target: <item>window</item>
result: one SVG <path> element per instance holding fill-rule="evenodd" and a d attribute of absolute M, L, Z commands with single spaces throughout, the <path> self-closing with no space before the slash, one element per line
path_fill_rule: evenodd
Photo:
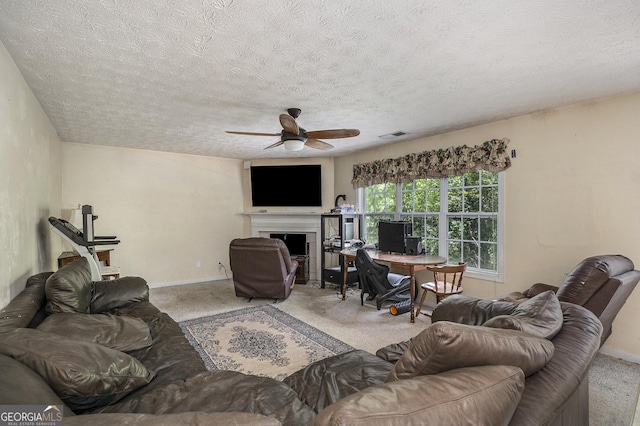
<path fill-rule="evenodd" d="M 418 179 L 410 183 L 400 184 L 385 183 L 363 188 L 364 206 L 365 239 L 369 243 L 377 243 L 377 225 L 380 220 L 404 220 L 412 223 L 413 235 L 421 237 L 422 246 L 426 253 L 446 257 L 449 263 L 466 262 L 468 272 L 482 274 L 486 279 L 486 274 L 492 275 L 492 279 L 501 276 L 502 222 L 501 206 L 502 192 L 502 174 L 480 170 L 459 176 L 451 176 L 447 178 Z"/>
<path fill-rule="evenodd" d="M 382 220 L 393 220 L 396 207 L 396 184 L 384 183 L 371 186 L 365 189 L 366 203 L 365 225 L 364 226 L 365 240 L 372 243 L 378 243 L 378 222 Z"/>

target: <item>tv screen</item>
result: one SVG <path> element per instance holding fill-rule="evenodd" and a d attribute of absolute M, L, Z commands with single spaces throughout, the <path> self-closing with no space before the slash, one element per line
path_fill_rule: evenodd
<path fill-rule="evenodd" d="M 251 176 L 251 186 L 252 206 L 257 207 L 286 207 L 290 206 L 297 207 L 321 207 L 322 205 L 321 165 L 316 165 L 293 165 L 271 166 L 252 166 L 250 170 Z"/>
<path fill-rule="evenodd" d="M 380 221 L 378 224 L 378 248 L 380 251 L 396 253 L 405 253 L 405 237 L 412 234 L 412 225 L 410 222 L 400 221 Z"/>

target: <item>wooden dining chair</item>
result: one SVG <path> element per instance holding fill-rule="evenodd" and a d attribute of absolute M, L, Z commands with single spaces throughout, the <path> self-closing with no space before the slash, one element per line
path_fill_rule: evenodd
<path fill-rule="evenodd" d="M 430 292 L 434 293 L 436 298 L 436 303 L 453 294 L 459 294 L 463 292 L 462 283 L 462 278 L 467 264 L 462 262 L 457 265 L 439 265 L 427 266 L 426 269 L 416 272 L 416 282 L 423 282 L 420 286 L 423 290 L 421 298 L 415 315 L 418 316 L 420 314 L 427 295 Z M 431 316 L 431 312 L 428 313 L 422 312 L 425 316 Z M 433 281 L 424 282 L 431 278 Z"/>

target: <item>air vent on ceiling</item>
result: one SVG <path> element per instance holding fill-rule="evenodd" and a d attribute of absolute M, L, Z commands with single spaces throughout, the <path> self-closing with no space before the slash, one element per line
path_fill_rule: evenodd
<path fill-rule="evenodd" d="M 390 133 L 382 135 L 379 136 L 379 138 L 387 139 L 391 139 L 406 135 L 409 133 L 402 131 L 398 131 L 396 132 Z"/>

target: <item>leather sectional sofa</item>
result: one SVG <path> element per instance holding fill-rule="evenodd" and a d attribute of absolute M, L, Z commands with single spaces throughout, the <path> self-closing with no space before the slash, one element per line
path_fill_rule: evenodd
<path fill-rule="evenodd" d="M 297 391 L 303 401 L 320 414 L 313 420 L 319 424 L 344 425 L 420 425 L 424 424 L 489 425 L 589 425 L 588 373 L 589 367 L 599 347 L 602 325 L 595 315 L 583 307 L 558 301 L 553 292 L 547 291 L 521 304 L 511 302 L 483 300 L 461 295 L 451 296 L 440 303 L 434 310 L 432 324 L 411 340 L 381 348 L 375 355 L 362 351 L 355 351 L 319 361 L 289 376 L 283 381 Z"/>
<path fill-rule="evenodd" d="M 177 323 L 149 302 L 147 282 L 139 277 L 126 277 L 109 281 L 91 282 L 88 262 L 83 258 L 61 268 L 54 274 L 48 272 L 35 275 L 28 279 L 26 286 L 0 314 L 0 403 L 15 405 L 58 405 L 64 408 L 64 425 L 167 424 L 222 424 L 295 425 L 308 424 L 315 415 L 289 387 L 274 379 L 247 375 L 232 371 L 208 371 L 198 353 L 189 343 Z"/>
<path fill-rule="evenodd" d="M 458 295 L 445 300 L 434 310 L 433 325 L 418 331 L 413 340 L 382 348 L 376 355 L 357 350 L 322 360 L 304 368 L 281 381 L 229 371 L 207 371 L 197 352 L 186 340 L 178 324 L 148 301 L 148 287 L 142 278 L 126 277 L 111 281 L 91 282 L 89 268 L 83 258 L 54 273 L 40 273 L 28 279 L 26 286 L 0 314 L 0 400 L 2 404 L 28 405 L 60 405 L 65 413 L 65 425 L 163 424 L 343 425 L 472 424 L 556 425 L 571 420 L 571 424 L 588 424 L 588 368 L 599 346 L 603 326 L 594 314 L 578 305 L 560 302 L 552 291 L 543 292 L 522 303 L 480 300 Z"/>

